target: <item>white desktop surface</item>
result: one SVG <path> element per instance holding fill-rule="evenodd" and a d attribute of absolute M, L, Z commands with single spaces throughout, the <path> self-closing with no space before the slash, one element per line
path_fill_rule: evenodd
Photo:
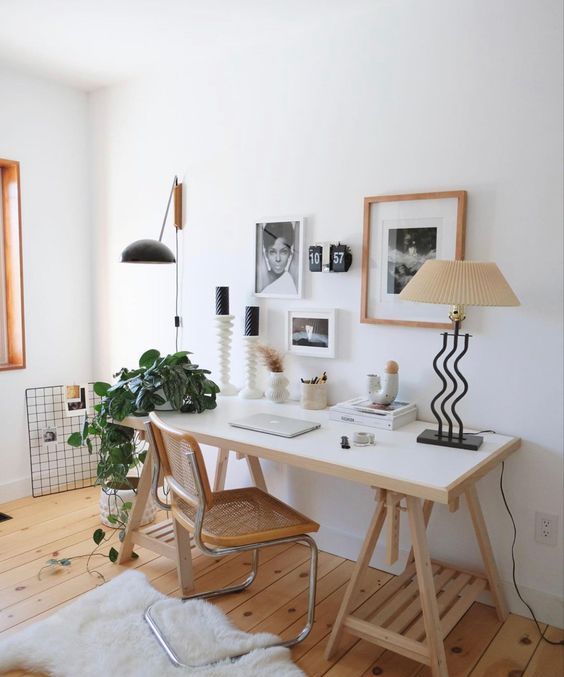
<path fill-rule="evenodd" d="M 159 411 L 159 416 L 170 425 L 189 432 L 201 443 L 223 448 L 275 461 L 446 504 L 456 498 L 467 486 L 486 474 L 520 446 L 520 439 L 496 434 L 483 434 L 484 442 L 478 452 L 416 443 L 416 437 L 423 430 L 434 425 L 418 421 L 409 424 L 395 431 L 383 430 L 329 420 L 327 410 L 316 411 L 304 410 L 296 403 L 277 404 L 264 400 L 246 400 L 235 397 L 219 397 L 217 409 L 198 414 Z M 321 428 L 290 439 L 230 426 L 228 422 L 261 412 L 320 422 Z M 363 430 L 375 433 L 376 446 L 356 447 L 352 445 L 353 432 Z M 143 419 L 129 417 L 122 423 L 141 429 Z M 340 445 L 342 435 L 348 436 L 352 448 L 344 450 Z"/>

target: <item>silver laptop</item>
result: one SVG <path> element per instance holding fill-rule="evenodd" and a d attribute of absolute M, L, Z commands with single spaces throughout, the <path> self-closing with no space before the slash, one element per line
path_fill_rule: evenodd
<path fill-rule="evenodd" d="M 242 428 L 274 435 L 290 438 L 294 437 L 321 427 L 319 423 L 310 421 L 290 418 L 271 414 L 260 413 L 240 419 L 228 422 L 232 426 Z"/>

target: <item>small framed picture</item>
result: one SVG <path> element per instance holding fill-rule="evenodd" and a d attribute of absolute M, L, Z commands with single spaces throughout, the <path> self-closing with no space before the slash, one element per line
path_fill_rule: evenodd
<path fill-rule="evenodd" d="M 58 436 L 56 427 L 52 426 L 41 430 L 41 445 L 45 451 L 52 451 L 56 450 L 57 446 Z"/>
<path fill-rule="evenodd" d="M 287 218 L 259 222 L 255 224 L 255 274 L 254 291 L 256 296 L 268 298 L 302 298 L 302 290 L 304 218 Z"/>
<path fill-rule="evenodd" d="M 335 357 L 335 310 L 313 310 L 306 309 L 302 310 L 288 310 L 288 351 L 292 353 L 307 356 L 331 358 Z"/>
<path fill-rule="evenodd" d="M 70 417 L 75 416 L 80 416 L 86 414 L 88 409 L 87 398 L 88 389 L 87 385 L 67 385 L 64 390 L 65 394 L 64 405 L 65 414 Z"/>
<path fill-rule="evenodd" d="M 452 325 L 444 322 L 444 308 L 439 305 L 409 302 L 398 299 L 399 294 L 427 259 L 460 260 L 464 258 L 466 191 L 443 192 L 367 197 L 364 201 L 364 225 L 362 265 L 361 323 L 388 324 L 449 329 Z"/>

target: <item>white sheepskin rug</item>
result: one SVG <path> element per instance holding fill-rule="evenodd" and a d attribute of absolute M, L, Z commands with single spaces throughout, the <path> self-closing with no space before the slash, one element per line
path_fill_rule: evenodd
<path fill-rule="evenodd" d="M 0 640 L 0 672 L 18 668 L 40 672 L 57 677 L 99 677 L 104 674 L 124 677 L 178 677 L 182 675 L 194 675 L 198 677 L 306 677 L 291 661 L 289 650 L 281 647 L 266 649 L 260 648 L 278 639 L 267 633 L 250 634 L 237 630 L 222 612 L 211 604 L 200 600 L 185 602 L 165 596 L 153 589 L 141 572 L 129 571 L 89 592 L 51 616 L 25 628 L 18 633 Z M 253 650 L 249 654 L 234 662 L 226 660 L 211 666 L 192 669 L 177 668 L 172 665 L 143 618 L 144 609 L 155 600 L 163 600 L 154 608 L 153 615 L 183 662 L 196 665 Z"/>

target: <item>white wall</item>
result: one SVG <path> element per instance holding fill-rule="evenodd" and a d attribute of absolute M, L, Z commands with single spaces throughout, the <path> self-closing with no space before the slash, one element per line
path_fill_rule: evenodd
<path fill-rule="evenodd" d="M 97 373 L 102 376 L 134 361 L 148 347 L 173 350 L 173 267 L 128 267 L 117 264 L 120 250 L 133 239 L 157 236 L 172 175 L 177 172 L 186 181 L 187 221 L 182 238 L 182 348 L 193 350 L 199 363 L 215 369 L 217 362 L 212 316 L 215 285 L 230 285 L 232 308 L 240 321 L 253 279 L 253 224 L 260 217 L 293 214 L 308 216 L 307 242 L 338 239 L 353 246 L 354 264 L 345 275 L 305 274 L 305 299 L 295 303 L 279 300 L 262 301 L 262 338 L 283 348 L 287 307 L 338 307 L 338 357 L 332 362 L 287 358 L 294 389 L 300 376 L 328 369 L 332 401 L 362 392 L 367 371 L 378 371 L 391 357 L 401 363 L 401 397 L 416 401 L 424 417 L 436 385 L 430 362 L 440 343 L 437 331 L 359 324 L 362 199 L 368 195 L 465 188 L 469 195 L 466 259 L 495 260 L 523 303 L 519 309 L 471 309 L 466 327 L 475 337 L 464 366 L 471 385 L 462 412 L 468 425 L 523 437 L 523 448 L 506 463 L 506 491 L 520 529 L 517 551 L 519 581 L 543 618 L 562 625 L 562 547 L 540 546 L 533 541 L 534 510 L 562 515 L 562 12 L 559 0 L 504 2 L 434 0 L 426 2 L 405 1 L 374 3 L 366 14 L 345 16 L 336 26 L 320 15 L 317 27 L 294 34 L 281 33 L 279 40 L 197 54 L 188 51 L 173 73 L 161 71 L 131 83 L 96 93 L 92 98 L 96 200 Z M 325 548 L 355 557 L 374 503 L 368 488 L 268 465 L 268 477 L 296 504 L 322 523 L 321 544 Z M 473 565 L 479 561 L 465 507 L 453 516 L 438 507 L 431 528 L 432 549 L 440 556 Z M 509 592 L 511 529 L 500 498 L 497 470 L 479 486 L 498 561 Z M 233 382 L 243 383 L 243 344 L 237 331 L 234 344 Z M 173 245 L 173 229 L 168 227 L 166 240 Z M 514 610 L 525 612 L 511 597 Z"/>
<path fill-rule="evenodd" d="M 87 137 L 87 96 L 73 89 L 0 67 L 0 157 L 20 161 L 24 276 L 24 292 L 27 369 L 0 372 L 0 502 L 31 493 L 25 399 L 25 388 L 85 381 L 91 376 L 91 325 L 92 267 L 90 254 L 89 185 Z"/>

